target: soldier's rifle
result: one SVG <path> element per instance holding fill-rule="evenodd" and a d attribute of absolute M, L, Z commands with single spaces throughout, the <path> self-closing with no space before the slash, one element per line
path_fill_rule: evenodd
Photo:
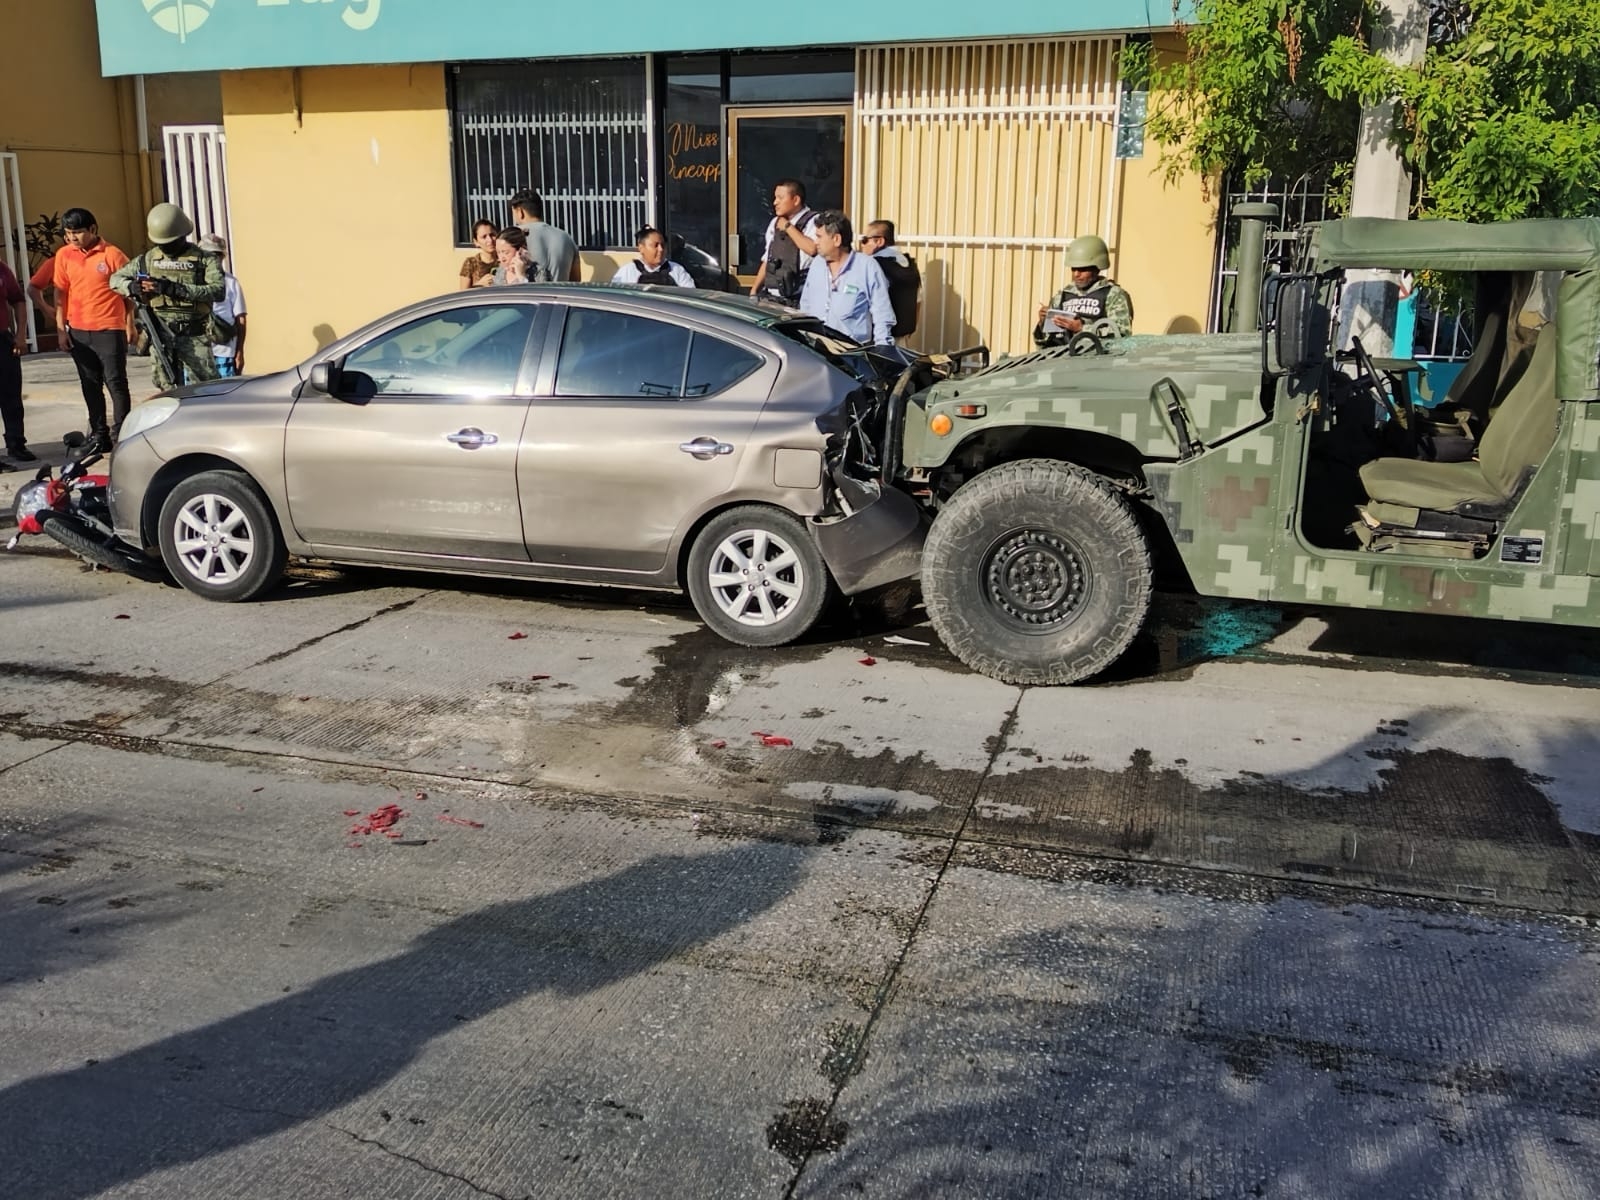
<path fill-rule="evenodd" d="M 154 358 L 172 387 L 177 387 L 186 382 L 185 375 L 176 356 L 172 335 L 153 310 L 140 284 L 151 276 L 141 275 L 135 276 L 135 285 L 131 290 L 131 297 L 134 303 L 136 323 L 148 339 L 150 355 Z"/>

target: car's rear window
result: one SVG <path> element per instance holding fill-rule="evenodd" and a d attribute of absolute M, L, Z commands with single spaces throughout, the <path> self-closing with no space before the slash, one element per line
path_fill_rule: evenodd
<path fill-rule="evenodd" d="M 630 398 L 691 399 L 714 395 L 749 375 L 762 361 L 758 354 L 720 339 L 661 320 L 631 314 L 573 306 L 568 312 L 556 369 L 554 395 L 565 398 Z"/>

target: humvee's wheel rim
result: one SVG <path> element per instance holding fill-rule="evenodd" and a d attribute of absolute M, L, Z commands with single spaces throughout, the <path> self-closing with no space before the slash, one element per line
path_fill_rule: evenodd
<path fill-rule="evenodd" d="M 1089 593 L 1090 574 L 1079 552 L 1069 541 L 1042 529 L 1023 529 L 1006 534 L 990 551 L 983 566 L 985 597 L 999 616 L 1010 625 L 1023 632 L 1048 633 L 1068 623 L 1079 613 Z"/>
<path fill-rule="evenodd" d="M 803 595 L 808 584 L 804 566 L 796 552 L 782 536 L 764 529 L 745 529 L 733 533 L 720 542 L 710 557 L 709 584 L 717 605 L 728 617 L 742 625 L 754 627 L 769 627 L 785 619 Z"/>

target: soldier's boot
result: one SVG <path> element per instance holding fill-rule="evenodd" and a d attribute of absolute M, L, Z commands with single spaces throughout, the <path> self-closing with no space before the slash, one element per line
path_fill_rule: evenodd
<path fill-rule="evenodd" d="M 114 446 L 114 441 L 110 432 L 105 425 L 93 427 L 83 445 L 82 455 L 110 453 Z"/>

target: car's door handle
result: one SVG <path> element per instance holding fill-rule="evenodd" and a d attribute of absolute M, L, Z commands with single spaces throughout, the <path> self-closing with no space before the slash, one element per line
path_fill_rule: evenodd
<path fill-rule="evenodd" d="M 701 437 L 678 445 L 681 451 L 703 461 L 732 454 L 735 448 L 732 444 L 720 441 L 711 437 Z"/>
<path fill-rule="evenodd" d="M 469 427 L 452 434 L 445 435 L 446 440 L 464 449 L 473 450 L 483 446 L 496 444 L 498 439 L 497 435 L 485 433 L 480 429 Z"/>

